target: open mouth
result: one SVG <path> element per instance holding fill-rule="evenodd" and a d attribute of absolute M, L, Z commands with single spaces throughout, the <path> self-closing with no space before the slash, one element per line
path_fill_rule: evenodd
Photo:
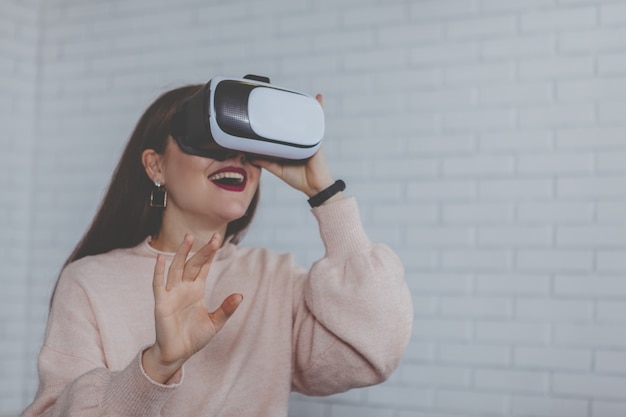
<path fill-rule="evenodd" d="M 247 179 L 246 173 L 244 169 L 233 167 L 228 167 L 217 171 L 209 176 L 208 179 L 213 182 L 216 186 L 229 191 L 243 191 L 246 185 Z"/>

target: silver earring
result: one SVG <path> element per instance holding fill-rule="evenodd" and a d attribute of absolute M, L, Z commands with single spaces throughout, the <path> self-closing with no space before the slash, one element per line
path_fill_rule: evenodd
<path fill-rule="evenodd" d="M 167 191 L 161 184 L 160 180 L 156 180 L 154 184 L 157 188 L 156 190 L 152 190 L 150 196 L 150 206 L 152 207 L 165 208 L 167 204 Z"/>

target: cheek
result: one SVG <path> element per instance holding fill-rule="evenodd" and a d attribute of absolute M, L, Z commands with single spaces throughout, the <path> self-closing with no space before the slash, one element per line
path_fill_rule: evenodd
<path fill-rule="evenodd" d="M 248 179 L 252 187 L 249 187 L 253 190 L 253 194 L 258 189 L 260 182 L 261 175 L 262 171 L 260 168 L 253 167 L 249 172 L 249 177 Z"/>
<path fill-rule="evenodd" d="M 206 185 L 206 178 L 204 174 L 204 165 L 199 166 L 195 160 L 187 158 L 172 158 L 166 168 L 166 188 L 174 192 L 177 190 L 187 190 L 191 188 L 195 188 Z"/>

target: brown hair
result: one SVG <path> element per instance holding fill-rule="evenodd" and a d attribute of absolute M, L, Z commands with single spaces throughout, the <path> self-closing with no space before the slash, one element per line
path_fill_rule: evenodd
<path fill-rule="evenodd" d="M 126 248 L 135 246 L 149 236 L 157 236 L 161 228 L 163 209 L 150 207 L 149 202 L 150 192 L 156 188 L 146 173 L 142 161 L 142 152 L 147 149 L 154 149 L 158 154 L 163 154 L 167 145 L 170 129 L 171 119 L 179 103 L 200 89 L 203 85 L 188 85 L 164 93 L 150 105 L 139 120 L 129 140 L 112 177 L 109 187 L 89 228 L 66 261 L 63 266 L 87 256 L 105 253 L 117 248 Z M 251 222 L 258 203 L 259 193 L 258 188 L 244 217 L 228 223 L 225 239 L 232 236 L 231 242 L 237 244 L 240 240 Z"/>

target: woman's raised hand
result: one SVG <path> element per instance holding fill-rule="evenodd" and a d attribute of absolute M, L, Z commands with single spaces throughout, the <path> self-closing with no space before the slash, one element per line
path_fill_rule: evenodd
<path fill-rule="evenodd" d="M 241 294 L 232 294 L 226 298 L 218 309 L 209 314 L 204 301 L 206 281 L 212 260 L 221 244 L 221 238 L 215 233 L 210 241 L 187 261 L 187 257 L 193 245 L 193 236 L 186 235 L 173 258 L 166 278 L 164 256 L 158 254 L 154 272 L 153 287 L 155 302 L 156 342 L 143 353 L 142 362 L 145 371 L 150 378 L 159 383 L 165 383 L 181 368 L 185 361 L 208 344 L 211 339 L 223 326 L 239 305 L 243 298 Z"/>

